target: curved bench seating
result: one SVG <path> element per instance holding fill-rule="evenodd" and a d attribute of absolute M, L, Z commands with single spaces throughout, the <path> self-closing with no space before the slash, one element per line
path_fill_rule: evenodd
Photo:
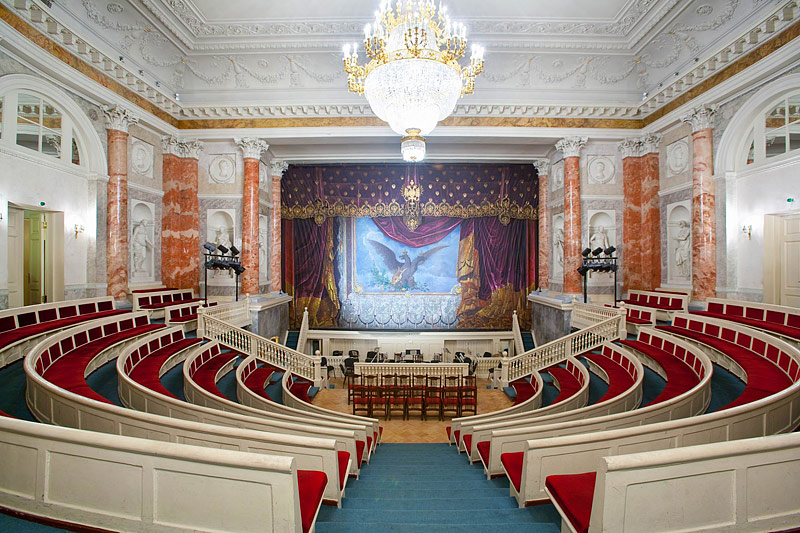
<path fill-rule="evenodd" d="M 162 383 L 160 378 L 165 372 L 164 368 L 168 366 L 167 363 L 175 358 L 182 352 L 202 342 L 202 339 L 194 338 L 184 338 L 184 331 L 171 328 L 163 334 L 153 336 L 148 338 L 148 342 L 139 345 L 136 349 L 131 351 L 130 356 L 121 358 L 123 368 L 119 375 L 126 374 L 133 380 L 143 386 L 167 396 L 176 398 Z"/>
<path fill-rule="evenodd" d="M 655 310 L 657 319 L 664 320 L 671 320 L 674 314 L 687 311 L 690 295 L 650 291 L 630 290 L 628 300 L 621 300 L 627 305 L 632 305 L 642 307 L 651 308 Z"/>
<path fill-rule="evenodd" d="M 314 523 L 323 500 L 324 489 L 327 484 L 327 477 L 324 472 L 304 470 L 298 470 L 297 475 L 299 495 L 300 510 L 302 525 L 302 529 L 304 533 L 310 532 Z"/>
<path fill-rule="evenodd" d="M 267 412 L 241 405 L 200 385 L 197 380 L 197 371 L 210 361 L 216 360 L 224 366 L 209 367 L 209 379 L 226 371 L 226 367 L 233 364 L 233 358 L 217 359 L 221 353 L 220 343 L 211 342 L 195 348 L 187 355 L 183 368 L 184 382 L 184 392 L 187 402 L 197 409 L 216 410 L 221 421 L 237 415 L 248 421 L 248 428 L 258 428 L 283 434 L 318 438 L 335 439 L 337 450 L 347 452 L 350 457 L 362 457 L 358 450 L 357 441 L 362 440 L 367 443 L 371 435 L 364 427 L 344 422 L 335 423 L 331 422 L 313 421 L 308 418 L 299 418 L 288 414 Z M 356 476 L 360 473 L 360 461 L 354 461 L 347 469 Z M 328 472 L 331 485 L 338 479 L 338 474 Z M 325 497 L 329 500 L 339 502 L 343 494 L 343 487 L 336 498 Z M 248 358 L 242 364 L 250 363 Z"/>
<path fill-rule="evenodd" d="M 162 290 L 150 292 L 133 294 L 133 310 L 138 311 L 142 310 L 147 311 L 151 319 L 163 318 L 165 308 L 179 304 L 186 304 L 204 301 L 194 297 L 192 290 Z"/>
<path fill-rule="evenodd" d="M 330 488 L 326 487 L 326 498 L 338 503 L 340 492 L 338 485 L 337 443 L 334 439 L 304 437 L 231 427 L 238 422 L 220 418 L 218 425 L 214 425 L 145 413 L 96 400 L 61 388 L 43 377 L 51 361 L 51 353 L 58 353 L 62 346 L 75 345 L 74 338 L 88 337 L 89 330 L 102 326 L 103 321 L 95 322 L 71 328 L 50 336 L 38 344 L 25 359 L 24 367 L 27 379 L 26 398 L 29 409 L 36 419 L 42 422 L 98 432 L 132 436 L 172 442 L 189 443 L 202 446 L 293 457 L 295 465 L 300 469 L 323 471 L 328 476 Z M 121 348 L 129 353 L 132 342 L 114 345 L 99 353 L 87 364 L 87 369 L 93 369 L 116 357 Z M 146 313 L 140 311 L 123 319 L 137 318 L 146 320 Z M 162 329 L 153 335 L 167 334 L 162 325 Z M 137 341 L 147 343 L 149 336 Z"/>
<path fill-rule="evenodd" d="M 112 317 L 98 321 L 51 346 L 47 352 L 36 363 L 36 371 L 46 380 L 63 389 L 100 402 L 111 403 L 108 399 L 95 392 L 86 381 L 86 377 L 104 362 L 97 364 L 98 355 L 120 345 L 164 327 L 159 324 L 149 324 L 146 313 L 135 313 L 117 317 Z"/>
<path fill-rule="evenodd" d="M 800 411 L 795 407 L 800 401 L 800 375 L 795 376 L 791 385 L 769 396 L 723 410 L 687 418 L 616 429 L 605 420 L 599 431 L 592 431 L 598 419 L 591 419 L 577 426 L 541 426 L 527 429 L 520 492 L 514 494 L 520 505 L 545 499 L 545 478 L 550 475 L 598 472 L 601 457 L 620 455 L 633 451 L 651 451 L 770 435 L 794 430 L 800 423 Z M 714 319 L 691 316 L 691 320 L 702 320 L 721 329 L 732 329 L 736 334 L 736 342 L 744 342 L 745 338 L 764 344 L 767 355 L 774 355 L 790 370 L 800 363 L 800 350 L 768 334 L 742 326 Z M 658 410 L 669 401 L 643 409 Z M 501 432 L 493 432 L 492 448 L 497 435 Z M 704 381 L 711 373 L 706 370 Z"/>
<path fill-rule="evenodd" d="M 0 484 L 0 506 L 37 517 L 79 524 L 88 529 L 123 531 L 170 531 L 207 529 L 210 525 L 228 531 L 301 531 L 303 523 L 299 498 L 300 491 L 296 463 L 293 458 L 212 448 L 117 435 L 85 431 L 0 417 L 0 434 L 4 449 L 3 474 Z"/>
<path fill-rule="evenodd" d="M 472 428 L 473 440 L 479 444 L 476 450 L 475 459 L 481 459 L 488 478 L 504 474 L 502 458 L 505 453 L 519 453 L 523 451 L 530 432 L 541 427 L 559 428 L 566 427 L 573 432 L 589 426 L 596 419 L 618 415 L 623 418 L 636 411 L 641 403 L 644 372 L 641 363 L 633 354 L 623 348 L 611 343 L 604 343 L 601 356 L 596 358 L 604 366 L 597 370 L 599 376 L 609 383 L 609 393 L 602 401 L 576 409 L 542 417 L 507 419 L 490 424 L 478 425 Z M 621 379 L 623 387 L 613 385 L 613 379 Z"/>
<path fill-rule="evenodd" d="M 279 370 L 268 365 L 261 366 L 257 366 L 257 360 L 252 360 L 256 364 L 254 369 L 246 374 L 243 380 L 243 384 L 248 390 L 253 392 L 268 401 L 273 401 L 265 391 L 266 387 L 269 383 L 271 377 Z"/>
<path fill-rule="evenodd" d="M 8 309 L 0 311 L 0 362 L 3 366 L 20 358 L 37 342 L 45 335 L 88 321 L 124 314 L 127 310 L 115 310 L 113 297 L 101 297 L 42 304 Z"/>
<path fill-rule="evenodd" d="M 298 378 L 291 374 L 289 377 L 288 389 L 300 400 L 310 404 L 311 400 L 309 392 L 313 384 L 312 382 Z"/>
<path fill-rule="evenodd" d="M 692 314 L 727 320 L 739 323 L 777 335 L 789 342 L 800 345 L 800 309 L 784 306 L 733 300 L 710 298 L 707 302 L 707 311 L 693 311 Z"/>
<path fill-rule="evenodd" d="M 522 379 L 509 383 L 514 388 L 516 393 L 514 403 L 515 405 L 519 405 L 533 397 L 536 392 L 537 381 L 530 382 L 524 379 Z"/>
<path fill-rule="evenodd" d="M 582 374 L 576 372 L 576 367 L 568 361 L 565 367 L 555 366 L 544 370 L 551 375 L 555 384 L 560 392 L 550 405 L 556 405 L 571 398 L 580 392 L 584 384 L 589 383 L 581 380 Z"/>
<path fill-rule="evenodd" d="M 626 329 L 629 335 L 637 335 L 640 328 L 642 327 L 655 326 L 656 322 L 656 310 L 652 308 L 642 307 L 631 304 L 624 305 L 626 312 Z M 607 304 L 604 307 L 619 308 L 618 306 Z"/>
<path fill-rule="evenodd" d="M 797 496 L 800 467 L 800 433 L 687 447 L 673 450 L 629 454 L 603 458 L 597 471 L 574 474 L 548 476 L 545 485 L 547 493 L 562 516 L 562 530 L 599 532 L 603 531 L 632 532 L 664 530 L 685 531 L 735 530 L 762 531 L 784 530 L 800 522 L 800 500 Z M 653 510 L 653 502 L 658 502 L 657 512 Z"/>
<path fill-rule="evenodd" d="M 176 305 L 172 305 L 164 308 L 164 317 L 165 323 L 168 327 L 175 325 L 181 326 L 185 332 L 195 331 L 197 328 L 197 317 L 198 309 L 203 306 L 203 301 L 195 301 L 188 303 L 180 303 Z M 216 306 L 217 302 L 212 301 L 207 304 L 210 307 Z"/>
<path fill-rule="evenodd" d="M 495 416 L 469 417 L 453 421 L 454 426 L 458 421 L 459 435 L 454 435 L 460 451 L 466 451 L 468 459 L 471 463 L 480 459 L 478 449 L 467 449 L 463 437 L 473 434 L 476 427 L 480 427 L 518 420 L 531 420 L 567 412 L 584 407 L 588 403 L 589 383 L 589 376 L 587 368 L 575 359 L 569 358 L 565 363 L 565 367 L 550 367 L 547 371 L 553 375 L 554 381 L 565 391 L 561 399 L 553 402 L 546 407 L 530 411 L 515 411 L 508 414 L 506 410 L 495 412 Z M 470 440 L 474 443 L 480 443 L 485 439 L 480 434 L 478 437 L 472 436 Z M 539 373 L 532 374 L 537 380 L 537 386 L 544 387 Z M 579 384 L 579 388 L 575 391 L 572 385 L 576 380 Z M 541 388 L 534 397 L 541 401 Z M 557 380 L 560 374 L 561 380 Z"/>
<path fill-rule="evenodd" d="M 701 344 L 723 354 L 735 363 L 733 371 L 746 385 L 744 390 L 738 398 L 720 409 L 728 409 L 770 396 L 788 387 L 800 378 L 800 364 L 774 347 L 768 350 L 767 344 L 748 333 L 754 330 L 747 328 L 749 332 L 726 325 L 732 323 L 695 315 L 677 315 L 671 326 L 658 326 L 657 328 Z"/>
<path fill-rule="evenodd" d="M 634 365 L 633 360 L 622 357 L 618 351 L 603 348 L 603 352 L 589 352 L 582 355 L 589 363 L 595 374 L 600 375 L 605 374 L 605 381 L 608 385 L 606 393 L 596 403 L 608 401 L 622 394 L 630 389 L 642 374 L 642 369 Z"/>
<path fill-rule="evenodd" d="M 184 367 L 184 373 L 188 372 L 196 384 L 208 392 L 222 398 L 227 398 L 217 387 L 217 383 L 221 377 L 231 371 L 240 354 L 233 352 L 221 352 L 213 348 L 210 350 L 202 352 L 201 356 L 192 360 L 188 367 Z"/>

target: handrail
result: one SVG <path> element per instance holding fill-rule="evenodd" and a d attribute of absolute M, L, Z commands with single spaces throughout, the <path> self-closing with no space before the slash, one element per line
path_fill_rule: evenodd
<path fill-rule="evenodd" d="M 309 329 L 309 316 L 307 307 L 305 307 L 297 341 L 296 350 L 302 353 L 305 347 L 307 341 Z"/>
<path fill-rule="evenodd" d="M 519 324 L 518 317 L 516 310 L 512 314 L 512 330 L 515 346 L 516 347 L 515 354 L 521 354 L 525 352 L 524 343 L 522 338 Z"/>
<path fill-rule="evenodd" d="M 613 307 L 595 304 L 576 302 L 573 306 L 570 322 L 572 327 L 583 328 L 592 324 L 596 324 L 620 314 L 627 314 L 623 306 L 617 307 Z"/>
<path fill-rule="evenodd" d="M 204 337 L 204 322 L 202 317 L 212 317 L 222 321 L 234 324 L 242 320 L 250 321 L 250 301 L 248 296 L 238 301 L 206 307 L 202 306 L 198 308 L 198 313 L 197 336 L 201 338 Z"/>
<path fill-rule="evenodd" d="M 576 303 L 573 308 L 573 314 L 578 308 L 580 313 L 593 318 L 596 323 L 590 326 L 513 357 L 502 359 L 501 380 L 503 386 L 507 386 L 511 382 L 565 361 L 568 357 L 586 352 L 600 346 L 603 342 L 616 340 L 624 336 L 625 326 L 624 310 L 608 308 L 615 313 L 609 318 L 598 321 L 603 315 L 595 309 L 599 306 L 590 306 Z"/>
<path fill-rule="evenodd" d="M 253 356 L 262 361 L 314 382 L 315 386 L 322 384 L 321 358 L 304 354 L 231 324 L 206 312 L 198 313 L 198 337 L 201 330 L 204 338 L 215 340 L 229 348 L 249 356 Z"/>

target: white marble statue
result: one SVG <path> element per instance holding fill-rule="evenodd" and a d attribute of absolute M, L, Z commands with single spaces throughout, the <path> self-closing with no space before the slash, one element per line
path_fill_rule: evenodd
<path fill-rule="evenodd" d="M 674 257 L 675 264 L 678 270 L 679 277 L 687 278 L 689 277 L 691 261 L 691 232 L 689 224 L 685 219 L 678 222 L 679 226 L 674 238 L 676 242 Z"/>
<path fill-rule="evenodd" d="M 142 219 L 133 226 L 131 239 L 133 258 L 133 272 L 135 276 L 138 273 L 144 273 L 149 274 L 147 267 L 146 268 L 148 250 L 152 250 L 153 244 L 150 240 L 147 234 L 146 220 Z"/>
<path fill-rule="evenodd" d="M 606 228 L 603 226 L 598 226 L 595 231 L 590 238 L 590 246 L 593 250 L 599 247 L 604 250 L 609 248 L 610 244 Z"/>
<path fill-rule="evenodd" d="M 229 229 L 223 226 L 219 226 L 216 231 L 216 235 L 215 242 L 217 247 L 223 246 L 229 249 L 232 245 L 230 238 L 230 234 Z M 229 277 L 233 277 L 233 270 L 227 270 Z M 215 278 L 221 271 L 217 270 L 213 272 Z"/>
<path fill-rule="evenodd" d="M 564 245 L 564 233 L 562 229 L 557 229 L 555 233 L 553 247 L 554 245 L 555 262 L 563 268 L 564 262 L 564 255 L 563 251 Z"/>

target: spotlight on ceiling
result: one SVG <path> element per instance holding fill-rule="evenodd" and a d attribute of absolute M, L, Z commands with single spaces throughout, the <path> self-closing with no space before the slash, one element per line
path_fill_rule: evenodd
<path fill-rule="evenodd" d="M 217 250 L 222 254 L 226 254 L 229 250 L 226 246 L 220 244 L 220 245 L 217 246 Z"/>
<path fill-rule="evenodd" d="M 214 244 L 207 242 L 202 246 L 209 252 L 207 253 L 213 253 L 216 251 L 216 247 Z"/>
<path fill-rule="evenodd" d="M 239 255 L 240 253 L 240 252 L 233 244 L 230 248 L 230 252 L 232 257 L 235 257 Z"/>
<path fill-rule="evenodd" d="M 582 256 L 584 257 L 588 257 L 591 252 L 591 249 L 587 247 L 582 252 Z"/>

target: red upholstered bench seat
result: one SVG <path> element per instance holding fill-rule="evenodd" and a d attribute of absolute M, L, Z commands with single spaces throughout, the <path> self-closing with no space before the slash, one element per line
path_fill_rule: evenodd
<path fill-rule="evenodd" d="M 84 374 L 89 363 L 99 354 L 106 349 L 120 342 L 163 328 L 163 324 L 147 324 L 104 336 L 89 342 L 69 351 L 52 363 L 44 372 L 43 377 L 55 385 L 74 393 L 100 402 L 111 403 L 104 397 L 95 392 L 86 382 Z"/>
<path fill-rule="evenodd" d="M 521 488 L 521 479 L 524 457 L 524 452 L 501 453 L 501 462 L 505 468 L 506 473 L 517 492 L 520 492 Z"/>
<path fill-rule="evenodd" d="M 619 363 L 604 355 L 599 353 L 590 352 L 583 354 L 583 357 L 593 362 L 602 369 L 607 375 L 609 379 L 608 387 L 606 393 L 596 403 L 600 403 L 607 401 L 621 394 L 630 388 L 634 384 L 634 379 Z"/>
<path fill-rule="evenodd" d="M 300 504 L 300 508 L 303 532 L 306 533 L 311 529 L 322 501 L 324 490 L 327 483 L 327 476 L 324 472 L 307 470 L 298 470 L 297 474 Z"/>
<path fill-rule="evenodd" d="M 356 440 L 356 452 L 358 456 L 358 463 L 359 469 L 361 466 L 365 458 L 364 453 L 366 447 L 366 443 L 360 440 Z"/>
<path fill-rule="evenodd" d="M 547 368 L 547 372 L 550 373 L 553 378 L 558 381 L 559 387 L 559 395 L 552 401 L 551 406 L 566 400 L 576 394 L 580 390 L 581 385 L 577 379 L 566 369 L 558 366 Z"/>
<path fill-rule="evenodd" d="M 0 417 L 14 418 L 16 418 L 2 411 L 0 411 Z"/>
<path fill-rule="evenodd" d="M 220 369 L 233 359 L 237 358 L 240 354 L 232 352 L 216 354 L 196 369 L 191 377 L 201 388 L 219 397 L 228 399 L 218 388 L 216 384 L 216 376 Z"/>
<path fill-rule="evenodd" d="M 272 401 L 268 394 L 264 391 L 270 377 L 277 371 L 274 367 L 268 366 L 261 366 L 249 374 L 244 381 L 245 387 L 266 399 Z"/>
<path fill-rule="evenodd" d="M 308 393 L 309 389 L 313 386 L 313 383 L 308 381 L 302 381 L 294 380 L 289 390 L 299 399 L 307 403 L 312 403 Z"/>
<path fill-rule="evenodd" d="M 643 319 L 630 316 L 626 316 L 626 322 L 629 322 L 635 324 L 651 324 L 652 322 L 648 320 Z"/>
<path fill-rule="evenodd" d="M 653 297 L 649 299 L 645 298 L 638 299 L 632 298 L 625 300 L 620 300 L 625 304 L 664 310 L 683 310 L 679 300 L 672 300 L 666 297 L 665 298 L 658 299 L 662 301 L 654 301 Z"/>
<path fill-rule="evenodd" d="M 467 453 L 471 455 L 472 449 L 472 434 L 465 434 L 463 438 L 463 439 Z"/>
<path fill-rule="evenodd" d="M 522 379 L 511 382 L 511 386 L 515 389 L 516 394 L 515 401 L 515 406 L 531 398 L 535 393 L 536 389 L 531 383 L 524 379 Z"/>
<path fill-rule="evenodd" d="M 587 533 L 589 526 L 597 472 L 588 473 L 547 476 L 545 484 L 556 503 L 566 516 L 568 520 L 579 533 Z"/>
<path fill-rule="evenodd" d="M 202 342 L 202 339 L 194 338 L 183 338 L 152 352 L 139 362 L 131 371 L 129 375 L 132 380 L 154 391 L 167 396 L 175 398 L 175 396 L 165 388 L 161 382 L 159 375 L 161 368 L 168 358 L 184 349 L 196 344 Z"/>
<path fill-rule="evenodd" d="M 446 426 L 445 429 L 447 434 L 448 440 L 449 442 L 451 439 L 451 435 L 452 427 L 450 426 Z"/>
<path fill-rule="evenodd" d="M 193 314 L 186 315 L 175 318 L 170 318 L 170 322 L 180 323 L 185 322 L 198 319 L 197 318 L 197 313 L 193 313 Z"/>
<path fill-rule="evenodd" d="M 798 323 L 798 327 L 777 322 L 777 317 L 783 318 L 783 313 L 770 314 L 774 312 L 768 312 L 765 320 L 761 320 L 744 316 L 739 316 L 729 313 L 702 311 L 694 311 L 692 314 L 727 320 L 765 330 L 792 338 L 800 340 L 800 317 L 797 318 Z"/>
<path fill-rule="evenodd" d="M 40 322 L 13 328 L 13 317 L 8 317 L 4 320 L 0 318 L 0 349 L 4 348 L 26 338 L 61 329 L 84 322 L 97 319 L 109 317 L 130 312 L 126 310 L 112 310 L 96 312 Z M 2 330 L 10 327 L 14 329 Z"/>
<path fill-rule="evenodd" d="M 619 340 L 620 344 L 630 347 L 647 355 L 658 363 L 666 374 L 666 384 L 662 392 L 646 405 L 654 405 L 676 397 L 688 391 L 699 383 L 700 379 L 685 362 L 669 352 L 638 340 Z"/>
<path fill-rule="evenodd" d="M 340 490 L 344 488 L 345 482 L 347 478 L 348 472 L 348 463 L 350 459 L 350 453 L 345 451 L 337 451 L 340 486 Z"/>
<path fill-rule="evenodd" d="M 161 309 L 179 304 L 184 304 L 198 302 L 203 300 L 199 298 L 193 298 L 191 299 L 175 300 L 168 302 L 155 303 L 143 305 L 139 306 L 140 309 L 146 310 L 150 310 Z"/>
<path fill-rule="evenodd" d="M 719 410 L 723 410 L 746 404 L 769 396 L 789 387 L 792 383 L 789 377 L 774 363 L 750 350 L 731 342 L 691 329 L 673 326 L 658 326 L 658 329 L 690 338 L 716 349 L 732 359 L 743 369 L 747 376 L 747 382 L 744 390 L 738 398 Z"/>
<path fill-rule="evenodd" d="M 490 449 L 491 441 L 483 441 L 478 443 L 477 443 L 476 447 L 483 463 L 486 466 L 488 466 L 490 457 Z"/>

